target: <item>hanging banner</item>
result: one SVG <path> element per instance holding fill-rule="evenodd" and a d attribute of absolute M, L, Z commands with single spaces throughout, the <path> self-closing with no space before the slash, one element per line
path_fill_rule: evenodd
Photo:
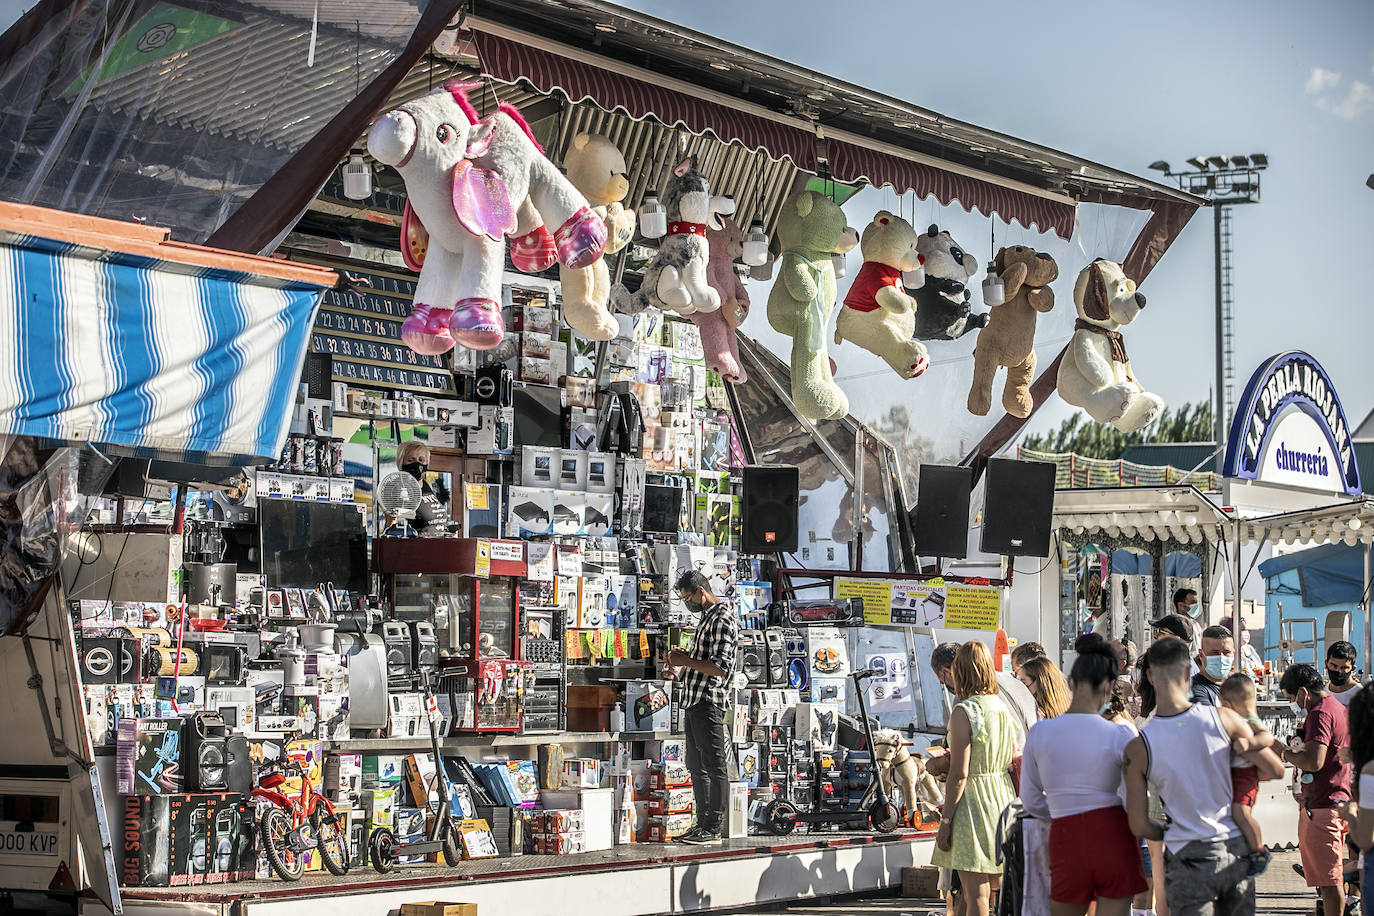
<path fill-rule="evenodd" d="M 995 586 L 989 587 L 958 585 L 950 584 L 945 588 L 944 627 L 961 629 L 998 630 L 1000 616 L 1001 589 Z"/>
<path fill-rule="evenodd" d="M 891 602 L 893 583 L 885 580 L 867 579 L 850 579 L 837 577 L 834 581 L 834 598 L 839 599 L 854 598 L 861 599 L 863 603 L 865 625 L 887 625 L 891 623 Z"/>
<path fill-rule="evenodd" d="M 943 579 L 935 578 L 923 582 L 901 581 L 893 582 L 890 617 L 893 624 L 936 627 L 945 627 L 946 586 Z"/>

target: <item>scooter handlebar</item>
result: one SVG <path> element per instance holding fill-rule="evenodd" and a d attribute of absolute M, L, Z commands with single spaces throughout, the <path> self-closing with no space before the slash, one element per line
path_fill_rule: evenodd
<path fill-rule="evenodd" d="M 854 670 L 850 676 L 857 682 L 877 675 L 880 673 L 875 669 Z"/>

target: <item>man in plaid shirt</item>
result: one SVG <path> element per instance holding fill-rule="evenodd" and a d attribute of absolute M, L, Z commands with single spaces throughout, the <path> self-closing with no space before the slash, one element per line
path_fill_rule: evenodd
<path fill-rule="evenodd" d="M 687 766 L 692 775 L 698 825 L 678 838 L 679 842 L 694 845 L 720 845 L 729 788 L 727 766 L 730 739 L 725 723 L 729 681 L 734 671 L 738 638 L 738 619 L 733 607 L 713 594 L 708 579 L 700 572 L 693 570 L 682 573 L 675 586 L 681 600 L 701 617 L 689 652 L 672 649 L 664 659 L 670 671 L 681 683 Z M 679 676 L 670 669 L 684 669 Z"/>

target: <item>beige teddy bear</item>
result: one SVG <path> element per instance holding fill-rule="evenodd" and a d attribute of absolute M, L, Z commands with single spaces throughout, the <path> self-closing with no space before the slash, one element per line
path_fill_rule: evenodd
<path fill-rule="evenodd" d="M 1028 418 L 1034 405 L 1029 388 L 1038 362 L 1033 346 L 1038 313 L 1050 311 L 1054 304 L 1054 294 L 1049 284 L 1058 278 L 1058 267 L 1050 254 L 1037 252 L 1026 245 L 999 249 L 994 261 L 996 271 L 1003 281 L 1005 292 L 1004 304 L 991 308 L 986 326 L 980 332 L 974 353 L 975 366 L 967 402 L 969 412 L 980 417 L 989 413 L 994 378 L 999 367 L 1008 367 L 1002 394 L 1003 406 L 1012 417 Z"/>
<path fill-rule="evenodd" d="M 613 254 L 624 248 L 633 237 L 636 220 L 634 211 L 625 209 L 621 202 L 629 191 L 624 156 L 610 140 L 598 135 L 580 133 L 573 138 L 567 151 L 564 162 L 568 179 L 585 196 L 595 212 L 603 218 L 607 228 L 606 254 Z M 609 340 L 617 334 L 618 326 L 608 307 L 610 292 L 609 270 L 603 257 L 589 267 L 576 270 L 560 267 L 564 316 L 569 326 L 584 336 L 594 340 Z"/>
<path fill-rule="evenodd" d="M 924 259 L 917 249 L 918 234 L 907 221 L 887 211 L 879 211 L 861 236 L 860 249 L 865 262 L 853 282 L 837 318 L 834 338 L 837 345 L 848 339 L 882 358 L 904 379 L 921 375 L 929 365 L 928 352 L 924 345 L 913 339 L 916 321 L 916 301 L 904 291 L 902 272 L 918 270 Z"/>

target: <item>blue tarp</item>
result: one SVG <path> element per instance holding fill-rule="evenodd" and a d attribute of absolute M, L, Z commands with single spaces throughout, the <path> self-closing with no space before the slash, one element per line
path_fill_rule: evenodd
<path fill-rule="evenodd" d="M 1164 557 L 1165 576 L 1177 578 L 1196 578 L 1202 576 L 1202 559 L 1196 554 L 1184 551 L 1174 551 Z"/>
<path fill-rule="evenodd" d="M 1269 559 L 1259 564 L 1259 574 L 1268 579 L 1295 568 L 1299 576 L 1304 607 L 1318 607 L 1356 603 L 1362 600 L 1365 589 L 1364 576 L 1364 545 L 1327 544 Z"/>
<path fill-rule="evenodd" d="M 1137 553 L 1124 549 L 1116 549 L 1111 556 L 1111 574 L 1148 576 L 1152 574 L 1152 561 L 1150 555 Z"/>

